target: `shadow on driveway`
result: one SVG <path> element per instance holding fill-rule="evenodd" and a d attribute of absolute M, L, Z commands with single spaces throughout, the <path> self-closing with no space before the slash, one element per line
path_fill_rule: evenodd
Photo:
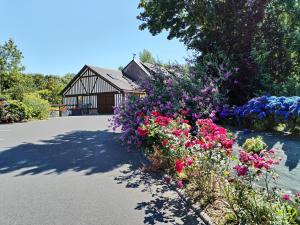
<path fill-rule="evenodd" d="M 118 184 L 126 186 L 123 188 L 135 189 L 145 194 L 145 200 L 138 202 L 133 206 L 135 210 L 144 211 L 144 224 L 178 224 L 193 225 L 200 224 L 197 217 L 190 212 L 174 192 L 170 192 L 169 188 L 161 183 L 161 174 L 141 172 L 140 167 L 147 162 L 139 152 L 127 152 L 116 139 L 119 134 L 107 131 L 76 131 L 57 136 L 50 140 L 45 140 L 38 144 L 23 144 L 0 152 L 0 174 L 15 172 L 16 176 L 42 174 L 61 174 L 68 171 L 82 172 L 86 175 L 108 172 L 125 164 L 129 165 L 127 170 L 120 171 L 115 179 Z"/>
<path fill-rule="evenodd" d="M 150 192 L 153 198 L 152 200 L 139 202 L 134 209 L 144 211 L 145 215 L 144 220 L 144 224 L 155 225 L 155 224 L 194 225 L 205 225 L 188 207 L 175 192 L 171 192 L 169 186 L 165 185 L 162 181 L 162 174 L 158 173 L 145 173 L 139 170 L 134 170 L 130 169 L 121 171 L 122 175 L 115 178 L 118 184 L 123 184 L 127 188 L 135 189 L 136 188 L 140 189 L 143 192 Z"/>
<path fill-rule="evenodd" d="M 110 171 L 124 164 L 129 164 L 135 167 L 141 162 L 140 157 L 138 153 L 129 153 L 115 140 L 118 134 L 107 131 L 75 131 L 73 132 L 57 136 L 53 139 L 43 141 L 38 144 L 23 144 L 0 152 L 0 174 L 2 174 L 17 171 L 19 172 L 18 176 L 23 175 L 32 175 L 46 172 L 50 174 L 54 173 L 59 174 L 69 171 L 69 170 L 78 172 L 83 170 L 87 176 L 88 175 Z"/>

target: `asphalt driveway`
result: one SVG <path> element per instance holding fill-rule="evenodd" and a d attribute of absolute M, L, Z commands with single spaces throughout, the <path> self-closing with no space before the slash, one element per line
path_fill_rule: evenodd
<path fill-rule="evenodd" d="M 108 129 L 108 116 L 83 116 L 79 117 L 70 117 L 56 118 L 45 121 L 37 121 L 26 123 L 0 125 L 0 225 L 126 225 L 155 224 L 200 224 L 197 218 L 182 202 L 175 193 L 171 191 L 158 180 L 155 175 L 142 173 L 139 169 L 143 161 L 142 157 L 136 152 L 127 152 L 115 139 L 119 135 Z"/>

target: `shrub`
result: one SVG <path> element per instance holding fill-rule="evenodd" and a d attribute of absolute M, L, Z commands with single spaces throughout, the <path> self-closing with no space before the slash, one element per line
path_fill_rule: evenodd
<path fill-rule="evenodd" d="M 159 111 L 152 111 L 150 115 L 138 114 L 140 124 L 135 131 L 140 138 L 140 145 L 154 165 L 152 169 L 162 169 L 169 174 L 163 179 L 169 183 L 173 181 L 172 177 L 179 188 L 185 188 L 187 194 L 195 200 L 204 208 L 216 202 L 223 202 L 222 211 L 223 221 L 219 224 L 277 225 L 299 224 L 299 211 L 300 193 L 294 195 L 280 193 L 276 187 L 274 167 L 280 162 L 275 158 L 275 153 L 273 149 L 268 150 L 266 145 L 261 137 L 247 139 L 243 145 L 244 149 L 239 150 L 238 157 L 232 156 L 233 139 L 231 134 L 225 129 L 217 125 L 210 119 L 199 119 L 195 121 L 196 128 L 192 130 L 186 117 L 178 112 L 178 117 L 162 115 Z"/>
<path fill-rule="evenodd" d="M 220 114 L 221 118 L 234 117 L 239 125 L 250 127 L 261 130 L 266 129 L 271 129 L 280 124 L 285 124 L 287 130 L 294 131 L 300 128 L 300 96 L 287 97 L 265 96 L 252 99 L 244 105 L 240 107 L 235 107 L 231 108 L 225 107 Z"/>
<path fill-rule="evenodd" d="M 4 122 L 17 122 L 28 119 L 31 117 L 31 108 L 29 107 L 25 104 L 19 101 L 15 100 L 11 100 L 7 102 L 7 105 L 1 107 L 1 121 Z"/>
<path fill-rule="evenodd" d="M 243 143 L 242 148 L 249 152 L 251 152 L 258 153 L 267 148 L 267 144 L 264 142 L 262 137 L 260 136 L 256 136 L 258 137 L 253 137 L 246 140 L 244 144 Z"/>
<path fill-rule="evenodd" d="M 214 120 L 216 112 L 218 111 L 224 99 L 220 93 L 218 87 L 218 79 L 208 79 L 204 80 L 200 79 L 198 75 L 191 72 L 191 74 L 177 73 L 166 75 L 163 73 L 157 73 L 153 75 L 152 79 L 143 80 L 140 84 L 140 88 L 144 90 L 147 94 L 144 98 L 130 97 L 120 106 L 115 108 L 112 124 L 114 128 L 121 127 L 122 131 L 121 138 L 122 143 L 129 145 L 139 144 L 141 138 L 137 135 L 136 130 L 139 125 L 142 121 L 140 115 L 150 115 L 151 111 L 154 109 L 167 116 L 172 117 L 183 113 L 188 121 L 194 126 L 197 119 L 202 118 L 210 118 Z M 221 74 L 229 72 L 223 68 Z"/>
<path fill-rule="evenodd" d="M 33 94 L 27 94 L 29 95 L 25 95 L 23 101 L 27 106 L 31 108 L 32 112 L 31 111 L 32 118 L 40 119 L 44 119 L 48 118 L 49 114 L 49 111 L 50 107 L 48 101 L 44 100 L 39 97 L 39 95 Z"/>

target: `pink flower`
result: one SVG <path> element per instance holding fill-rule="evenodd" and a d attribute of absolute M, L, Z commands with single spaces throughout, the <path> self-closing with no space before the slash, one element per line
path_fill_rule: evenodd
<path fill-rule="evenodd" d="M 291 196 L 288 194 L 283 194 L 282 197 L 283 200 L 288 201 L 292 200 Z"/>
<path fill-rule="evenodd" d="M 185 163 L 180 160 L 176 160 L 175 167 L 175 169 L 177 173 L 181 173 L 183 170 L 185 165 L 183 164 Z"/>
<path fill-rule="evenodd" d="M 149 116 L 145 116 L 144 119 L 144 125 L 149 125 L 150 123 L 150 117 Z"/>
<path fill-rule="evenodd" d="M 275 153 L 275 149 L 273 148 L 268 151 L 270 154 L 274 154 Z"/>
<path fill-rule="evenodd" d="M 248 174 L 248 168 L 249 167 L 245 166 L 236 165 L 234 168 L 236 171 L 239 177 L 240 176 L 244 176 Z"/>
<path fill-rule="evenodd" d="M 177 183 L 178 188 L 181 189 L 183 188 L 183 181 L 182 180 L 178 180 Z"/>
<path fill-rule="evenodd" d="M 300 192 L 297 192 L 296 195 L 297 198 L 300 198 Z"/>
<path fill-rule="evenodd" d="M 193 159 L 189 157 L 189 158 L 186 159 L 186 165 L 189 166 L 193 164 Z"/>

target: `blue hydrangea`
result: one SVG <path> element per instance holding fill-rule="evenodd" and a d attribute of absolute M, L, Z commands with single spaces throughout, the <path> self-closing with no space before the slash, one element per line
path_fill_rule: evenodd
<path fill-rule="evenodd" d="M 292 118 L 299 117 L 300 119 L 300 96 L 285 97 L 283 96 L 280 97 L 263 95 L 265 96 L 254 98 L 250 100 L 245 104 L 232 110 L 234 116 L 238 119 L 245 117 L 249 117 L 254 119 L 256 118 L 262 120 L 268 116 L 274 116 L 278 122 L 278 120 L 288 120 Z M 221 116 L 226 116 L 224 112 Z M 232 116 L 228 114 L 227 116 Z"/>
<path fill-rule="evenodd" d="M 258 119 L 262 120 L 263 119 L 267 116 L 265 112 L 262 112 L 258 114 Z"/>

